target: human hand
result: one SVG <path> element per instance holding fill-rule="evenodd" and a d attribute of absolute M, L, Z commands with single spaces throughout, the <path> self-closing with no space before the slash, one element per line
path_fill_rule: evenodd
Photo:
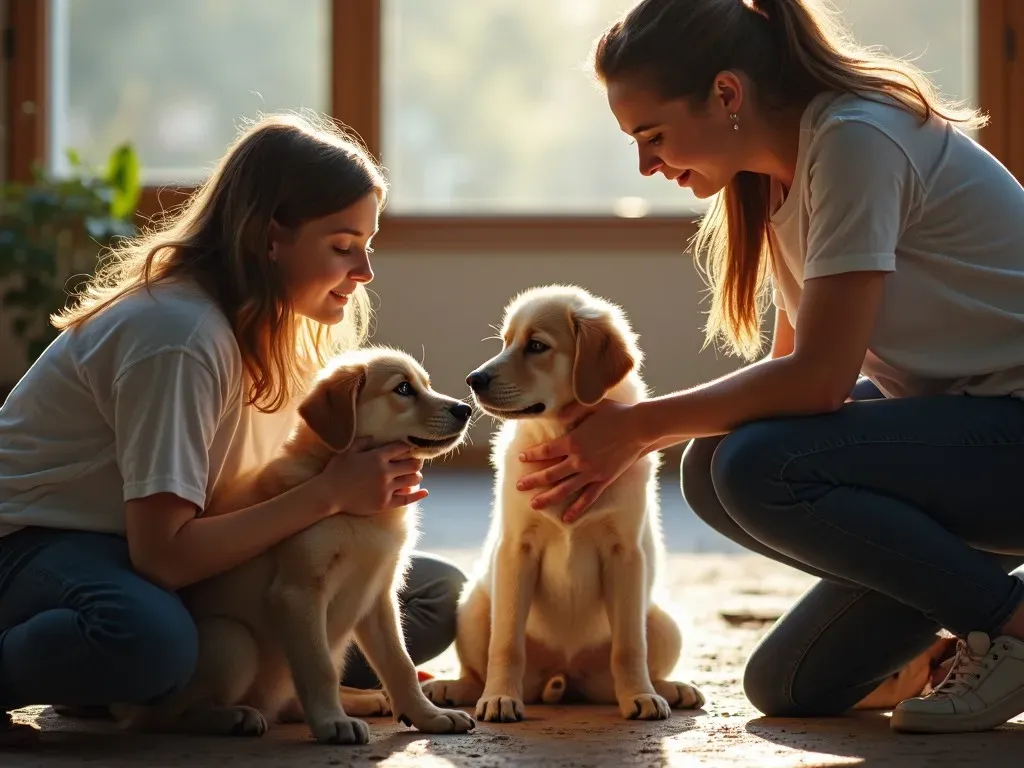
<path fill-rule="evenodd" d="M 425 489 L 420 489 L 422 460 L 410 457 L 410 446 L 398 441 L 372 449 L 367 438 L 356 442 L 350 450 L 333 456 L 318 477 L 327 496 L 332 514 L 340 512 L 363 516 L 373 515 L 380 511 L 398 508 L 423 499 L 429 494 Z"/>
<path fill-rule="evenodd" d="M 517 483 L 517 489 L 522 491 L 545 487 L 549 489 L 534 496 L 530 504 L 535 510 L 565 501 L 574 493 L 580 494 L 563 513 L 562 521 L 571 522 L 583 515 L 606 489 L 644 453 L 648 442 L 639 436 L 632 410 L 633 406 L 604 399 L 594 408 L 573 404 L 559 415 L 562 420 L 571 423 L 584 416 L 573 430 L 554 440 L 528 449 L 519 456 L 521 462 L 554 462 L 547 467 L 523 476 Z"/>

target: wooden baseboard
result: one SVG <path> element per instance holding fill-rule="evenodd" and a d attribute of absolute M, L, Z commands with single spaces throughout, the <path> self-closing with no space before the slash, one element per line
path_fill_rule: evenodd
<path fill-rule="evenodd" d="M 448 458 L 432 461 L 429 467 L 433 470 L 442 469 L 464 471 L 490 471 L 489 455 L 490 447 L 486 446 L 473 445 L 464 448 Z M 661 452 L 662 460 L 661 468 L 662 473 L 677 474 L 682 453 L 683 446 L 675 446 Z"/>

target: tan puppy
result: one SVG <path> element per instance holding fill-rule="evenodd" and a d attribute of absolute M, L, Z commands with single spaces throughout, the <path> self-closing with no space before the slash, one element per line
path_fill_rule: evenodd
<path fill-rule="evenodd" d="M 671 617 L 654 602 L 653 593 L 663 555 L 656 485 L 657 454 L 649 454 L 624 473 L 580 519 L 568 525 L 560 519 L 568 503 L 538 511 L 529 506 L 534 491 L 520 492 L 515 488 L 518 478 L 534 469 L 518 461 L 520 451 L 565 433 L 555 414 L 573 402 L 593 405 L 606 397 L 630 404 L 646 396 L 646 387 L 637 372 L 642 356 L 622 310 L 577 288 L 552 286 L 529 290 L 512 301 L 505 314 L 502 352 L 467 377 L 481 408 L 504 421 L 494 440 L 492 455 L 496 478 L 493 518 L 477 576 L 465 588 L 460 604 L 456 644 L 462 667 L 460 680 L 425 683 L 430 700 L 452 706 L 476 705 L 476 717 L 489 721 L 522 720 L 525 702 L 556 702 L 568 693 L 593 703 L 617 703 L 624 718 L 654 719 L 668 718 L 671 707 L 700 707 L 705 698 L 692 684 L 668 681 L 681 653 L 681 632 Z"/>
<path fill-rule="evenodd" d="M 403 644 L 396 599 L 417 534 L 417 507 L 413 505 L 368 516 L 340 514 L 326 518 L 241 566 L 184 590 L 183 597 L 199 627 L 200 656 L 195 674 L 186 689 L 156 707 L 118 707 L 114 711 L 125 727 L 149 730 L 173 730 L 220 734 L 263 735 L 269 721 L 306 721 L 319 742 L 357 744 L 368 742 L 368 725 L 352 716 L 394 713 L 396 719 L 429 733 L 467 732 L 476 724 L 463 712 L 437 709 L 423 694 L 413 664 Z M 433 458 L 453 449 L 464 439 L 472 408 L 432 390 L 426 372 L 408 355 L 379 347 L 342 355 L 321 376 L 299 407 L 300 421 L 278 456 L 253 476 L 234 485 L 216 500 L 212 514 L 244 507 L 280 494 L 320 473 L 334 453 L 349 450 L 356 438 L 371 438 L 375 445 L 404 440 L 417 458 Z M 339 674 L 352 636 L 382 682 L 387 694 L 339 692 Z"/>

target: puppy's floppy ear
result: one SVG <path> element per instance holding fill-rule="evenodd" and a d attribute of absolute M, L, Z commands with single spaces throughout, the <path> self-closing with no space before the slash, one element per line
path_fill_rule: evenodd
<path fill-rule="evenodd" d="M 612 318 L 603 314 L 595 317 L 572 317 L 576 340 L 576 345 L 572 379 L 574 397 L 582 404 L 589 406 L 597 403 L 637 365 L 637 357 L 621 330 L 617 328 Z"/>
<path fill-rule="evenodd" d="M 322 441 L 333 450 L 340 452 L 347 450 L 353 443 L 356 432 L 356 407 L 358 395 L 366 379 L 366 370 L 363 365 L 342 367 L 329 377 L 319 382 L 300 405 L 298 411 L 299 415 Z"/>

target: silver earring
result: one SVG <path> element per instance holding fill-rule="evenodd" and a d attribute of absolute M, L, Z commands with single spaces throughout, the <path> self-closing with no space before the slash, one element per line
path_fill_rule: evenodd
<path fill-rule="evenodd" d="M 738 116 L 736 113 L 732 113 L 728 116 L 733 122 L 732 128 L 735 132 L 739 130 L 738 120 Z"/>

